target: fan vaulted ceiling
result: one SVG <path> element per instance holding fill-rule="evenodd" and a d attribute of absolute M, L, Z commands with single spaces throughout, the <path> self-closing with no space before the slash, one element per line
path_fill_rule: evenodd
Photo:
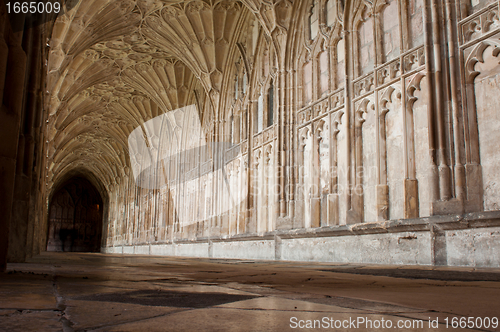
<path fill-rule="evenodd" d="M 58 17 L 53 26 L 47 69 L 47 97 L 45 108 L 49 110 L 48 135 L 49 186 L 75 171 L 95 177 L 107 187 L 119 182 L 130 167 L 127 139 L 132 131 L 147 121 L 169 111 L 191 104 L 197 104 L 202 122 L 207 124 L 218 110 L 221 93 L 225 83 L 225 71 L 234 52 L 242 52 L 236 45 L 256 23 L 267 36 L 272 36 L 274 31 L 287 28 L 287 8 L 291 7 L 290 1 L 230 0 L 179 1 L 175 0 L 87 0 L 80 2 L 65 14 Z"/>

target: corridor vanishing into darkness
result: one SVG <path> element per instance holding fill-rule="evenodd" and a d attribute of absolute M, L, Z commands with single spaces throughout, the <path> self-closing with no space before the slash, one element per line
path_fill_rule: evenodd
<path fill-rule="evenodd" d="M 48 234 L 47 251 L 67 251 L 90 252 L 99 252 L 101 247 L 103 212 L 103 200 L 98 191 L 86 178 L 74 177 L 62 184 L 52 197 L 49 209 Z"/>

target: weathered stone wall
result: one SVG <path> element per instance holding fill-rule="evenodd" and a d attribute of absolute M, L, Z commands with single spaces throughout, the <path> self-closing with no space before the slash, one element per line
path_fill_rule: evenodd
<path fill-rule="evenodd" d="M 500 191 L 496 169 L 500 156 L 498 149 L 499 36 L 498 1 L 474 0 L 294 1 L 284 0 L 271 4 L 256 0 L 195 2 L 173 4 L 125 1 L 121 7 L 95 3 L 101 10 L 82 3 L 55 23 L 48 69 L 49 102 L 47 163 L 49 171 L 47 193 L 72 171 L 91 177 L 109 197 L 102 250 L 110 252 L 218 257 L 380 263 L 498 266 L 498 261 L 473 252 L 475 238 L 488 239 L 496 249 L 496 217 L 483 218 L 482 211 L 499 211 Z M 90 40 L 86 30 L 113 19 L 114 28 L 104 24 L 98 37 Z M 468 229 L 455 219 L 467 220 Z M 469 244 L 458 250 L 460 241 Z"/>
<path fill-rule="evenodd" d="M 440 265 L 482 267 L 498 266 L 500 262 L 500 250 L 499 237 L 500 213 L 478 213 L 461 216 L 440 216 L 422 219 L 388 221 L 390 222 L 338 226 L 329 228 L 319 228 L 314 230 L 278 231 L 268 234 L 227 238 L 199 239 L 195 241 L 181 241 L 173 243 L 141 245 L 116 245 L 103 248 L 103 252 L 125 254 L 203 257 L 239 259 L 308 261 L 335 263 L 397 264 L 404 265 Z"/>
<path fill-rule="evenodd" d="M 50 29 L 50 23 L 45 26 L 37 24 L 23 15 L 8 15 L 6 3 L 2 2 L 0 7 L 0 171 L 0 272 L 4 271 L 7 262 L 21 262 L 44 249 L 45 247 L 46 206 L 43 201 L 45 166 L 42 162 L 44 145 L 43 127 L 44 115 L 42 107 L 43 99 L 44 69 L 43 64 L 47 56 L 43 43 Z M 47 21 L 48 16 L 40 15 L 41 21 Z"/>

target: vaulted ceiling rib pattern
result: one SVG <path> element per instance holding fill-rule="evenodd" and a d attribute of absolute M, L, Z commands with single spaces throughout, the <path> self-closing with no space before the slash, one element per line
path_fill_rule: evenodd
<path fill-rule="evenodd" d="M 167 6 L 160 11 L 146 18 L 145 25 L 142 29 L 144 36 L 159 48 L 169 50 L 172 54 L 186 63 L 196 76 L 202 80 L 203 85 L 208 92 L 212 89 L 220 92 L 223 69 L 226 64 L 228 53 L 231 47 L 235 43 L 234 38 L 240 30 L 237 25 L 241 23 L 242 18 L 249 13 L 243 9 L 241 3 L 234 1 L 192 1 L 180 4 Z"/>
<path fill-rule="evenodd" d="M 166 112 L 194 103 L 202 106 L 208 99 L 212 104 L 203 108 L 216 112 L 224 82 L 224 72 L 232 58 L 231 52 L 237 52 L 236 44 L 247 21 L 255 15 L 269 35 L 279 26 L 284 27 L 283 13 L 279 8 L 289 8 L 291 3 L 287 0 L 271 1 L 247 0 L 242 1 L 222 0 L 198 0 L 190 1 L 168 0 L 87 0 L 80 2 L 71 10 L 58 18 L 54 24 L 47 67 L 47 91 L 49 95 L 45 106 L 50 113 L 48 131 L 49 187 L 68 172 L 72 172 L 76 169 L 94 174 L 107 186 L 114 185 L 130 166 L 127 139 L 131 132 L 149 120 Z M 213 119 L 213 115 L 206 117 L 200 113 L 201 119 Z"/>

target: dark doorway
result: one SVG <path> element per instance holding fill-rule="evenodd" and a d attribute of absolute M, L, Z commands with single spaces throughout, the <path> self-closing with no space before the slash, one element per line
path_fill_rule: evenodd
<path fill-rule="evenodd" d="M 99 252 L 100 248 L 102 231 L 103 207 L 103 201 L 97 189 L 87 179 L 80 177 L 75 177 L 66 182 L 60 189 L 55 192 L 50 203 L 49 212 L 49 221 L 47 251 Z"/>

